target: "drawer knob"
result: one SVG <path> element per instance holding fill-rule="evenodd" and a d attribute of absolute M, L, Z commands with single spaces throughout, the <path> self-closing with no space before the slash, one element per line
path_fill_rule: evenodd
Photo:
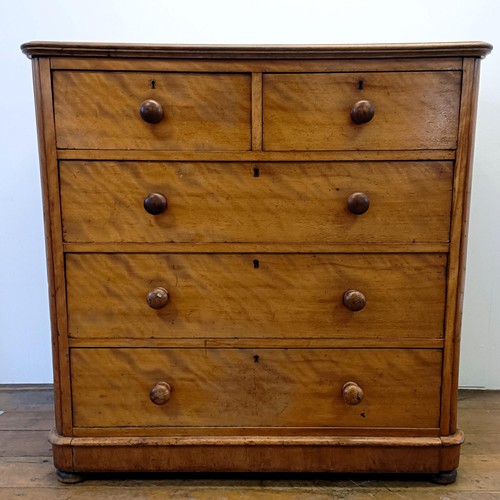
<path fill-rule="evenodd" d="M 141 117 L 145 122 L 153 124 L 159 123 L 163 119 L 164 113 L 162 107 L 156 100 L 149 99 L 142 102 L 139 111 Z"/>
<path fill-rule="evenodd" d="M 162 194 L 158 193 L 150 193 L 144 200 L 144 207 L 147 212 L 152 215 L 157 215 L 162 213 L 166 210 L 168 205 L 166 197 Z"/>
<path fill-rule="evenodd" d="M 375 113 L 375 109 L 373 105 L 370 101 L 365 100 L 361 100 L 354 104 L 351 110 L 351 117 L 353 121 L 357 124 L 363 124 L 369 122 L 373 118 Z"/>
<path fill-rule="evenodd" d="M 167 382 L 159 381 L 153 388 L 150 393 L 150 399 L 154 404 L 159 405 L 164 405 L 169 401 L 171 393 L 171 386 Z"/>
<path fill-rule="evenodd" d="M 154 309 L 160 309 L 166 306 L 168 302 L 169 298 L 169 293 L 165 288 L 161 287 L 157 287 L 149 291 L 147 295 L 147 302 L 150 307 Z"/>
<path fill-rule="evenodd" d="M 346 308 L 354 312 L 362 310 L 365 307 L 366 301 L 365 295 L 361 292 L 357 290 L 349 289 L 344 294 L 343 299 L 343 303 Z"/>
<path fill-rule="evenodd" d="M 342 388 L 342 396 L 346 404 L 353 406 L 358 404 L 362 402 L 364 395 L 363 390 L 359 386 L 359 385 L 354 382 L 346 382 Z"/>
<path fill-rule="evenodd" d="M 348 198 L 347 203 L 348 208 L 351 213 L 356 215 L 360 215 L 366 212 L 370 205 L 370 201 L 368 197 L 365 193 L 360 192 L 356 192 L 351 194 Z"/>

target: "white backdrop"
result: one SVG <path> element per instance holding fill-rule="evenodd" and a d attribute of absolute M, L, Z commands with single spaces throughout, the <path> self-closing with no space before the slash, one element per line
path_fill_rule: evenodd
<path fill-rule="evenodd" d="M 498 48 L 483 62 L 478 119 L 468 265 L 462 339 L 461 386 L 500 388 L 500 268 L 500 228 L 496 211 L 500 200 L 500 128 L 496 122 L 500 117 L 500 37 L 499 33 L 500 3 L 496 0 L 359 0 L 353 1 L 315 0 L 180 0 L 176 1 L 146 0 L 0 0 L 0 58 L 2 71 L 0 81 L 0 246 L 0 383 L 24 383 L 51 382 L 51 362 L 42 214 L 30 62 L 20 53 L 19 44 L 31 40 L 174 43 L 351 43 L 486 40 Z"/>

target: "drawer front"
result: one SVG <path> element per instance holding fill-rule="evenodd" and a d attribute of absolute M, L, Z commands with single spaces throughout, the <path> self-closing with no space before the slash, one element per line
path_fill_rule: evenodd
<path fill-rule="evenodd" d="M 265 150 L 389 150 L 456 149 L 457 141 L 461 72 L 384 72 L 360 74 L 352 73 L 335 74 L 331 73 L 315 74 L 265 74 L 263 80 L 264 145 Z M 366 99 L 374 106 L 375 114 L 369 122 L 357 125 L 351 117 L 351 111 L 355 104 Z"/>
<path fill-rule="evenodd" d="M 441 352 L 437 350 L 357 349 L 353 350 L 317 349 L 118 349 L 101 348 L 97 349 L 72 349 L 71 354 L 73 421 L 75 427 L 145 427 L 234 426 L 238 427 L 289 426 L 428 427 L 439 427 Z M 344 397 L 343 388 L 347 382 L 354 382 L 357 386 L 351 386 L 351 392 Z M 151 400 L 151 390 L 157 404 Z"/>
<path fill-rule="evenodd" d="M 58 148 L 81 149 L 204 150 L 249 150 L 251 139 L 250 126 L 251 106 L 251 76 L 246 74 L 210 74 L 69 71 L 54 71 L 53 76 L 54 106 L 57 143 Z M 160 104 L 164 115 L 159 123 L 150 123 L 142 119 L 139 111 L 143 102 L 151 99 Z"/>
<path fill-rule="evenodd" d="M 60 177 L 64 239 L 68 242 L 299 242 L 315 243 L 344 242 L 420 243 L 448 241 L 453 169 L 452 162 L 427 162 L 283 163 L 101 162 L 63 161 L 60 165 Z M 160 193 L 166 198 L 167 206 L 163 213 L 152 215 L 144 209 L 144 201 L 150 193 Z M 362 192 L 368 197 L 369 207 L 364 214 L 351 213 L 347 204 L 352 194 Z"/>
<path fill-rule="evenodd" d="M 445 292 L 446 254 L 432 254 L 183 254 L 67 254 L 66 261 L 69 336 L 80 338 L 351 338 L 441 338 L 443 334 Z M 358 291 L 350 294 L 344 299 L 347 290 Z"/>

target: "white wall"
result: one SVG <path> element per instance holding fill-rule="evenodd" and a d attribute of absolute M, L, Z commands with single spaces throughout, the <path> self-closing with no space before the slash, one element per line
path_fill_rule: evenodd
<path fill-rule="evenodd" d="M 413 1 L 391 0 L 322 1 L 318 0 L 253 0 L 249 1 L 221 0 L 163 0 L 87 0 L 79 2 L 60 0 L 0 0 L 0 57 L 2 71 L 0 81 L 0 232 L 2 239 L 0 250 L 0 383 L 51 382 L 50 344 L 41 204 L 30 63 L 19 51 L 19 44 L 29 40 L 100 41 L 170 43 L 346 43 L 483 40 L 498 47 L 483 63 L 477 134 L 466 296 L 464 314 L 461 385 L 500 389 L 500 307 L 495 307 L 500 301 L 500 231 L 497 212 L 500 189 L 500 145 L 500 128 L 497 121 L 500 117 L 500 38 L 498 24 L 500 17 L 500 2 L 493 0 L 429 0 Z"/>

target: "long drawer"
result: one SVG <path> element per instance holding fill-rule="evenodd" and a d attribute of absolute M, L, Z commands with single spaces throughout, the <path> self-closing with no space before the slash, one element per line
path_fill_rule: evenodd
<path fill-rule="evenodd" d="M 251 142 L 251 76 L 247 74 L 106 72 L 80 71 L 54 71 L 53 76 L 54 107 L 57 144 L 58 148 L 78 149 L 204 150 L 249 150 Z M 142 118 L 140 112 L 144 107 L 153 117 L 146 116 L 147 120 L 162 118 L 158 123 L 151 123 Z M 154 106 L 160 106 L 162 115 L 155 115 Z"/>
<path fill-rule="evenodd" d="M 347 242 L 409 243 L 448 242 L 449 236 L 453 166 L 451 162 L 324 162 L 264 163 L 122 162 L 63 161 L 60 165 L 60 177 L 64 239 L 68 242 L 294 242 L 318 243 Z M 164 197 L 164 212 L 152 214 L 146 210 L 148 201 L 157 196 Z"/>
<path fill-rule="evenodd" d="M 73 423 L 75 427 L 112 427 L 253 426 L 311 426 L 406 427 L 425 428 L 438 427 L 442 355 L 440 350 L 357 349 L 353 350 L 316 349 L 121 349 L 72 349 L 71 356 Z"/>
<path fill-rule="evenodd" d="M 265 74 L 263 80 L 263 142 L 265 150 L 396 150 L 455 149 L 457 144 L 461 75 L 458 71 L 439 71 L 435 72 L 393 72 L 365 73 Z M 353 120 L 357 115 L 358 124 Z"/>
<path fill-rule="evenodd" d="M 445 302 L 445 282 L 447 259 L 445 254 L 141 254 L 95 254 L 67 254 L 66 265 L 69 336 L 80 338 L 366 338 L 442 338 Z"/>

